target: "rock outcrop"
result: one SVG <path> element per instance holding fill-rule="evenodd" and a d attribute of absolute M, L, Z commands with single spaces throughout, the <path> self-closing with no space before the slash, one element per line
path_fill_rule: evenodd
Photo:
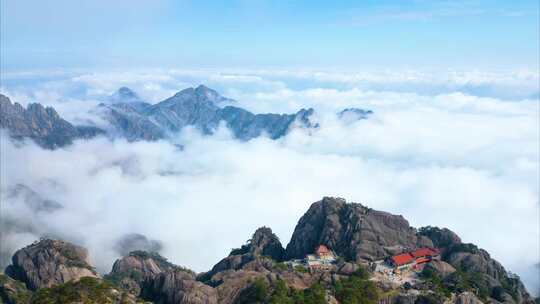
<path fill-rule="evenodd" d="M 44 239 L 17 251 L 13 256 L 11 265 L 6 268 L 6 274 L 12 278 L 25 283 L 28 289 L 33 290 L 40 288 L 49 287 L 71 281 L 76 281 L 84 277 L 99 277 L 90 264 L 88 260 L 88 251 L 84 248 L 67 242 L 56 240 Z"/>
<path fill-rule="evenodd" d="M 33 140 L 42 147 L 52 149 L 70 144 L 76 139 L 83 138 L 90 138 L 105 132 L 98 128 L 90 126 L 75 126 L 60 117 L 53 107 L 44 107 L 38 103 L 30 103 L 26 109 L 18 103 L 12 104 L 9 98 L 0 93 L 0 128 L 7 129 L 11 137 L 17 139 L 29 138 Z"/>
<path fill-rule="evenodd" d="M 424 266 L 424 271 L 428 271 L 432 272 L 438 276 L 442 278 L 444 278 L 451 274 L 455 272 L 456 270 L 453 266 L 443 261 L 439 260 L 432 260 Z"/>
<path fill-rule="evenodd" d="M 262 227 L 257 229 L 250 240 L 240 248 L 232 250 L 228 257 L 224 258 L 213 267 L 211 271 L 200 276 L 203 280 L 211 278 L 216 273 L 227 270 L 236 270 L 253 261 L 260 257 L 268 257 L 276 261 L 282 261 L 285 256 L 285 251 L 278 237 L 274 234 L 270 228 Z"/>
<path fill-rule="evenodd" d="M 196 281 L 194 274 L 180 269 L 176 269 L 158 274 L 155 278 L 146 281 L 143 287 L 141 295 L 144 299 L 149 300 L 157 304 L 217 304 L 218 300 L 217 291 L 213 288 L 200 282 Z"/>
<path fill-rule="evenodd" d="M 534 303 L 534 300 L 526 290 L 523 284 L 518 276 L 507 272 L 503 266 L 497 261 L 491 258 L 488 252 L 472 244 L 459 243 L 461 244 L 455 244 L 447 248 L 443 255 L 443 260 L 465 273 L 475 276 L 475 281 L 483 292 L 499 301 L 499 302 Z"/>
<path fill-rule="evenodd" d="M 338 198 L 325 197 L 321 201 L 314 203 L 302 217 L 296 227 L 291 240 L 286 249 L 288 258 L 302 258 L 313 251 L 317 245 L 323 244 L 335 251 L 337 255 L 352 261 L 369 261 L 378 260 L 403 251 L 408 248 L 427 247 L 434 246 L 429 238 L 418 234 L 415 228 L 411 227 L 403 217 L 380 211 L 373 210 L 360 204 L 350 203 Z"/>
<path fill-rule="evenodd" d="M 150 253 L 142 251 L 133 251 L 126 256 L 115 261 L 110 274 L 105 277 L 114 282 L 122 288 L 135 295 L 140 295 L 142 285 L 146 281 L 153 280 L 157 275 L 165 271 L 177 269 L 178 267 L 170 263 L 163 257 L 156 253 Z"/>

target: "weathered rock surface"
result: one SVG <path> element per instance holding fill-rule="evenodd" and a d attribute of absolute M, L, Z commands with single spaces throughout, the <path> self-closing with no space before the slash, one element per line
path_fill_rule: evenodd
<path fill-rule="evenodd" d="M 453 266 L 443 261 L 439 260 L 432 260 L 432 261 L 426 264 L 424 268 L 424 270 L 433 272 L 442 278 L 443 278 L 455 272 L 456 270 Z"/>
<path fill-rule="evenodd" d="M 513 274 L 509 274 L 501 264 L 495 260 L 491 258 L 488 252 L 472 244 L 455 244 L 447 248 L 443 255 L 443 259 L 457 269 L 460 269 L 468 273 L 478 273 L 482 275 L 482 279 L 488 290 L 490 295 L 497 297 L 500 302 L 509 303 L 534 303 L 534 300 L 524 286 L 519 277 Z"/>
<path fill-rule="evenodd" d="M 432 240 L 434 246 L 438 248 L 443 250 L 453 245 L 461 243 L 461 240 L 457 234 L 446 228 L 442 228 L 427 226 L 428 227 L 423 227 L 419 229 L 419 234 L 427 237 Z"/>
<path fill-rule="evenodd" d="M 149 300 L 157 304 L 217 304 L 218 300 L 217 291 L 211 287 L 195 280 L 195 275 L 180 269 L 160 273 L 156 277 L 145 282 L 141 294 L 144 299 Z"/>
<path fill-rule="evenodd" d="M 0 128 L 7 129 L 11 137 L 17 139 L 30 138 L 43 147 L 51 149 L 71 144 L 73 140 L 80 138 L 90 138 L 105 132 L 98 128 L 90 126 L 75 126 L 60 117 L 53 107 L 44 107 L 38 103 L 30 103 L 26 109 L 18 103 L 12 104 L 8 97 L 0 94 Z"/>
<path fill-rule="evenodd" d="M 61 284 L 73 280 L 78 280 L 83 277 L 99 277 L 90 264 L 88 260 L 88 253 L 85 248 L 63 241 L 44 239 L 17 251 L 13 256 L 11 265 L 6 268 L 6 274 L 14 279 L 25 283 L 30 290 Z"/>
<path fill-rule="evenodd" d="M 285 251 L 278 237 L 274 234 L 270 228 L 266 227 L 262 227 L 257 229 L 250 240 L 240 248 L 232 250 L 229 256 L 223 259 L 219 262 L 208 272 L 200 276 L 199 279 L 204 280 L 208 280 L 216 273 L 227 270 L 237 270 L 241 268 L 245 265 L 255 260 L 259 257 L 268 257 L 276 261 L 282 261 L 285 255 Z"/>
<path fill-rule="evenodd" d="M 426 247 L 434 246 L 431 240 L 418 234 L 415 228 L 411 227 L 403 217 L 380 211 L 373 210 L 360 204 L 350 203 L 338 198 L 325 197 L 321 201 L 314 203 L 302 217 L 296 227 L 291 240 L 287 247 L 287 258 L 303 258 L 307 254 L 312 253 L 315 247 L 320 244 L 324 244 L 333 250 L 340 256 L 348 260 L 354 261 L 377 260 L 402 251 L 407 248 Z"/>
<path fill-rule="evenodd" d="M 142 251 L 135 251 L 122 258 L 115 261 L 111 272 L 106 278 L 118 284 L 122 288 L 135 295 L 139 295 L 141 291 L 141 287 L 145 281 L 148 281 L 153 279 L 159 274 L 168 270 L 172 270 L 180 268 L 168 262 L 168 261 L 157 253 L 150 253 Z"/>

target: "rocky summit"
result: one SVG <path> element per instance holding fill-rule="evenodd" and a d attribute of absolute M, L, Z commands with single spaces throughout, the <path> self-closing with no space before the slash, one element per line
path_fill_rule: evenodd
<path fill-rule="evenodd" d="M 419 234 L 403 217 L 385 212 L 373 210 L 360 204 L 351 204 L 342 199 L 337 199 L 329 197 L 313 204 L 299 222 L 295 229 L 291 240 L 287 247 L 287 257 L 292 258 L 300 258 L 311 252 L 317 244 L 326 244 L 340 256 L 352 261 L 374 261 L 403 251 L 408 248 L 427 247 L 433 246 L 433 242 L 427 237 Z"/>
<path fill-rule="evenodd" d="M 24 283 L 28 289 L 35 290 L 40 288 L 49 287 L 85 277 L 99 277 L 90 264 L 88 258 L 88 251 L 84 248 L 70 243 L 57 240 L 50 240 L 46 239 L 35 243 L 17 251 L 13 256 L 11 265 L 7 267 L 6 274 L 14 279 Z"/>
<path fill-rule="evenodd" d="M 114 264 L 110 273 L 102 278 L 94 272 L 84 248 L 63 241 L 44 239 L 15 252 L 12 263 L 0 277 L 0 298 L 3 303 L 140 303 L 183 304 L 283 303 L 296 304 L 327 303 L 373 303 L 388 304 L 413 303 L 479 304 L 484 303 L 532 304 L 536 301 L 528 294 L 519 277 L 508 272 L 484 250 L 472 244 L 463 243 L 455 233 L 446 228 L 430 227 L 414 228 L 401 216 L 371 209 L 364 205 L 348 202 L 340 198 L 325 197 L 320 201 L 313 203 L 297 224 L 291 240 L 285 250 L 276 235 L 267 227 L 258 228 L 249 240 L 220 261 L 209 272 L 197 274 L 190 270 L 173 264 L 157 253 L 137 250 L 120 257 Z"/>

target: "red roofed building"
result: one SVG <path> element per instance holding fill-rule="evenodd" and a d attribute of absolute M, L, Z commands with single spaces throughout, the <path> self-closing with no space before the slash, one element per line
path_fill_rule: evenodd
<path fill-rule="evenodd" d="M 438 255 L 439 253 L 440 252 L 436 249 L 432 248 L 421 248 L 411 252 L 411 254 L 414 258 L 429 257 L 433 257 Z"/>
<path fill-rule="evenodd" d="M 409 253 L 404 253 L 399 255 L 393 256 L 390 258 L 391 262 L 394 266 L 394 267 L 401 268 L 410 266 L 414 261 L 414 257 Z"/>
<path fill-rule="evenodd" d="M 417 265 L 420 264 L 426 263 L 431 261 L 431 258 L 422 257 L 422 258 L 415 259 L 417 260 L 415 262 Z"/>
<path fill-rule="evenodd" d="M 434 258 L 440 254 L 439 249 L 426 247 L 427 248 L 421 248 L 411 252 L 403 253 L 398 255 L 392 256 L 389 260 L 390 264 L 394 267 L 398 269 L 403 269 L 411 267 L 415 268 L 420 265 L 430 261 Z"/>
<path fill-rule="evenodd" d="M 305 260 L 309 267 L 325 267 L 331 265 L 336 262 L 336 257 L 333 251 L 326 246 L 321 244 L 316 247 L 313 254 L 308 254 Z"/>

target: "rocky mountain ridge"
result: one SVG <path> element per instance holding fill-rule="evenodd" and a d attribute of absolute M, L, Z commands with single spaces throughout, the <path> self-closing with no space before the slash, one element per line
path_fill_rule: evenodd
<path fill-rule="evenodd" d="M 171 263 L 157 253 L 134 251 L 116 261 L 111 272 L 102 278 L 94 272 L 88 262 L 88 256 L 83 248 L 66 242 L 51 240 L 42 240 L 16 252 L 13 257 L 13 263 L 0 278 L 0 298 L 7 303 L 40 303 L 36 299 L 59 297 L 70 290 L 72 297 L 86 297 L 90 294 L 105 299 L 93 303 L 134 303 L 138 301 L 167 304 L 172 303 L 416 303 L 535 303 L 518 277 L 509 273 L 485 251 L 472 244 L 462 243 L 459 237 L 450 230 L 433 227 L 414 228 L 401 216 L 379 211 L 338 198 L 326 197 L 312 205 L 300 220 L 286 249 L 269 227 L 260 227 L 244 245 L 231 251 L 230 255 L 219 262 L 209 272 L 199 274 Z M 417 246 L 435 246 L 441 250 L 441 258 L 428 262 L 414 283 L 387 282 L 374 269 L 375 261 Z M 336 262 L 325 267 L 308 267 L 296 264 L 294 259 L 313 253 L 314 245 L 326 245 L 339 256 Z M 82 296 L 77 290 L 84 290 Z"/>
<path fill-rule="evenodd" d="M 51 149 L 68 145 L 77 139 L 90 138 L 99 135 L 125 138 L 129 141 L 146 140 L 151 141 L 166 138 L 188 126 L 194 127 L 207 135 L 213 134 L 221 124 L 225 125 L 237 139 L 246 141 L 263 135 L 275 139 L 285 136 L 294 128 L 316 129 L 320 125 L 313 120 L 314 109 L 303 109 L 291 114 L 278 114 L 272 113 L 256 114 L 236 106 L 236 101 L 222 96 L 217 92 L 203 85 L 194 88 L 187 88 L 156 104 L 147 103 L 138 94 L 126 87 L 120 88 L 97 107 L 94 112 L 110 124 L 111 128 L 103 130 L 94 126 L 75 126 L 60 117 L 53 107 L 44 107 L 38 103 L 30 104 L 26 110 L 18 103 L 12 104 L 8 97 L 0 94 L 0 128 L 7 129 L 12 137 L 17 139 L 30 138 L 43 147 Z M 368 118 L 373 111 L 351 108 L 338 113 L 338 117 L 349 122 Z"/>

